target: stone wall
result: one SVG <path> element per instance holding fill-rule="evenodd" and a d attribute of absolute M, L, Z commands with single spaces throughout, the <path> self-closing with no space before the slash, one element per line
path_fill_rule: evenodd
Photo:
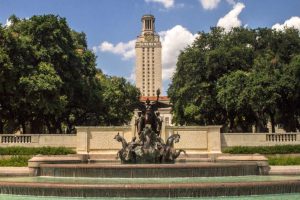
<path fill-rule="evenodd" d="M 169 136 L 175 133 L 181 134 L 180 142 L 175 144 L 176 149 L 184 149 L 188 154 L 211 153 L 220 153 L 222 148 L 234 146 L 266 146 L 290 144 L 300 144 L 300 133 L 285 133 L 281 134 L 277 133 L 273 134 L 265 133 L 220 133 L 220 126 L 163 126 L 161 136 L 165 142 Z M 0 147 L 15 146 L 35 147 L 46 146 L 58 147 L 61 146 L 69 147 L 75 149 L 80 154 L 116 154 L 119 149 L 121 149 L 121 144 L 114 140 L 114 136 L 118 133 L 124 137 L 129 143 L 134 135 L 136 136 L 135 128 L 132 126 L 114 126 L 110 127 L 77 127 L 77 134 L 36 134 L 14 135 L 1 134 L 0 136 L 1 140 Z"/>
<path fill-rule="evenodd" d="M 180 134 L 180 142 L 175 144 L 175 147 L 179 149 L 184 149 L 188 154 L 207 153 L 207 152 L 212 153 L 220 153 L 221 151 L 221 145 L 220 130 L 221 126 L 167 126 L 166 125 L 165 130 L 162 131 L 162 137 L 165 141 L 171 134 L 176 133 Z"/>
<path fill-rule="evenodd" d="M 1 147 L 14 146 L 36 147 L 46 146 L 57 147 L 64 146 L 76 149 L 77 143 L 77 135 L 75 134 L 27 134 L 21 135 L 5 134 L 1 134 L 0 137 L 1 137 L 1 141 L 0 145 Z"/>
<path fill-rule="evenodd" d="M 132 127 L 130 126 L 115 126 L 117 127 L 111 126 L 113 127 L 76 127 L 77 131 L 77 152 L 83 154 L 87 153 L 94 154 L 116 154 L 119 149 L 121 149 L 121 144 L 114 140 L 114 136 L 118 134 L 118 133 L 123 136 L 126 140 L 127 142 L 131 140 L 134 135 L 134 131 L 132 131 Z"/>
<path fill-rule="evenodd" d="M 222 133 L 221 136 L 221 142 L 222 148 L 234 146 L 266 146 L 283 145 L 292 144 L 297 145 L 295 144 L 300 144 L 300 134 L 299 132 L 297 133 Z"/>

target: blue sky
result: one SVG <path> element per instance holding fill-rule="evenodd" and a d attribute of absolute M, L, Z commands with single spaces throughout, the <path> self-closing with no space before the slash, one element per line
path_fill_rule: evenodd
<path fill-rule="evenodd" d="M 112 75 L 123 76 L 134 83 L 134 67 L 135 63 L 134 46 L 134 40 L 140 33 L 141 26 L 140 19 L 143 14 L 150 13 L 156 16 L 156 30 L 161 36 L 163 48 L 163 94 L 165 94 L 171 77 L 176 65 L 176 60 L 179 53 L 185 46 L 191 44 L 199 31 L 208 31 L 211 26 L 222 26 L 228 30 L 232 27 L 237 26 L 244 26 L 252 28 L 261 27 L 271 27 L 279 29 L 284 25 L 289 26 L 293 26 L 300 29 L 300 0 L 83 0 L 0 0 L 0 23 L 5 24 L 10 15 L 14 14 L 21 18 L 27 18 L 33 15 L 48 14 L 56 14 L 66 18 L 71 28 L 77 31 L 82 31 L 86 33 L 88 41 L 89 48 L 94 50 L 97 56 L 97 66 L 103 70 L 106 74 Z"/>

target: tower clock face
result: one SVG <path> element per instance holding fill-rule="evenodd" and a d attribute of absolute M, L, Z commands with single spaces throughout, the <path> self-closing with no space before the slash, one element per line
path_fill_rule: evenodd
<path fill-rule="evenodd" d="M 154 40 L 153 35 L 152 34 L 148 34 L 146 35 L 145 36 L 145 40 L 149 42 Z"/>

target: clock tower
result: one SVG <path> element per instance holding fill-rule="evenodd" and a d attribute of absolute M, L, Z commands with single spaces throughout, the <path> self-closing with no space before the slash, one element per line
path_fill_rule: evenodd
<path fill-rule="evenodd" d="M 137 38 L 135 47 L 136 55 L 136 86 L 140 89 L 142 96 L 156 96 L 157 89 L 162 90 L 162 73 L 161 50 L 161 44 L 159 36 L 155 31 L 155 17 L 152 15 L 144 15 L 141 20 L 142 22 L 142 29 L 141 34 Z"/>

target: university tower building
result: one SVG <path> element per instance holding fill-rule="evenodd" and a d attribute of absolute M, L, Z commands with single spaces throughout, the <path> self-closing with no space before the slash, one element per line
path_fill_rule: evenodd
<path fill-rule="evenodd" d="M 141 33 L 137 38 L 135 47 L 136 55 L 136 87 L 140 89 L 142 96 L 147 97 L 156 96 L 157 89 L 161 89 L 159 90 L 162 91 L 162 73 L 161 50 L 161 44 L 159 36 L 155 31 L 155 17 L 152 15 L 144 15 L 141 20 L 142 22 L 142 29 Z"/>

